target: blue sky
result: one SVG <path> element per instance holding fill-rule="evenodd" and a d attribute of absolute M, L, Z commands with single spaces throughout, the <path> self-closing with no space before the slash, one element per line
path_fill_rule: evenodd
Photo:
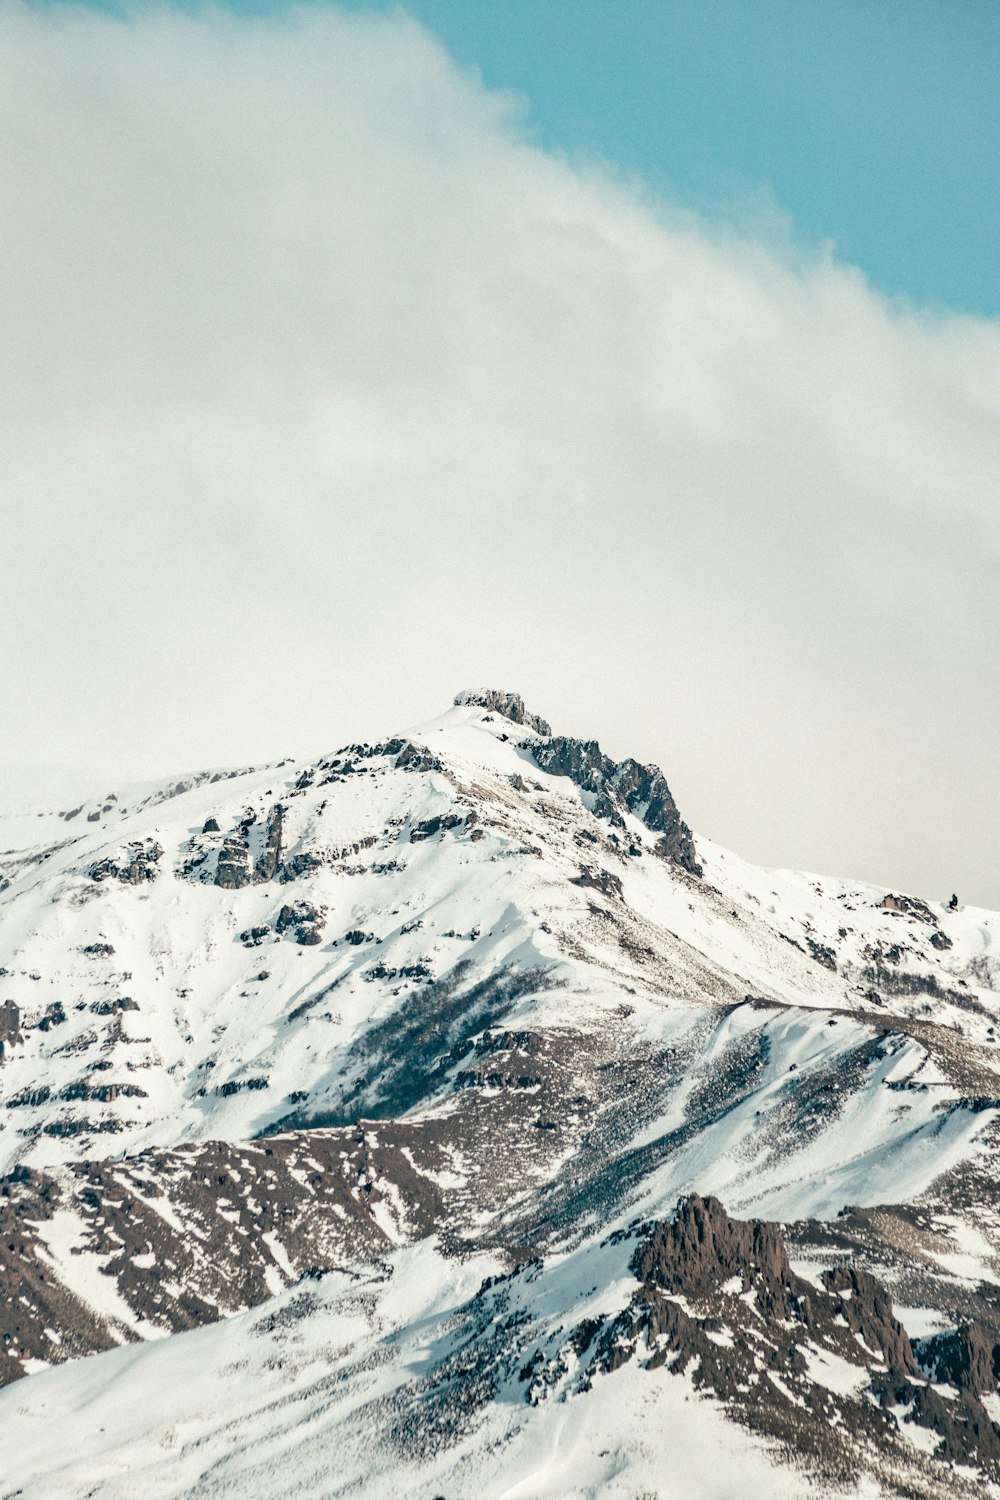
<path fill-rule="evenodd" d="M 682 204 L 746 224 L 778 209 L 789 217 L 791 233 L 806 244 L 831 241 L 838 259 L 859 266 L 877 289 L 928 305 L 1000 316 L 1000 9 L 995 0 L 583 0 L 408 0 L 404 6 L 348 2 L 346 9 L 404 10 L 437 34 L 460 64 L 477 67 L 489 86 L 518 90 L 528 100 L 530 131 L 545 148 L 607 159 Z M 272 0 L 233 0 L 236 11 L 274 10 Z"/>

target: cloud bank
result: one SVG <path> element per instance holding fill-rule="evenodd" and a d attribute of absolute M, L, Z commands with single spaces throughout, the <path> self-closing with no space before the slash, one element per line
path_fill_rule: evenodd
<path fill-rule="evenodd" d="M 412 21 L 312 9 L 256 21 L 152 9 L 123 21 L 76 9 L 32 10 L 15 3 L 0 10 L 0 505 L 3 519 L 0 762 L 93 766 L 122 777 L 329 747 L 354 732 L 377 734 L 440 710 L 459 687 L 487 681 L 514 688 L 565 732 L 599 733 L 612 751 L 659 760 L 694 826 L 758 860 L 851 873 L 1000 906 L 996 666 L 1000 644 L 1000 325 L 888 304 L 831 255 L 683 216 L 602 166 L 564 161 L 531 145 L 523 102 L 489 92 Z"/>

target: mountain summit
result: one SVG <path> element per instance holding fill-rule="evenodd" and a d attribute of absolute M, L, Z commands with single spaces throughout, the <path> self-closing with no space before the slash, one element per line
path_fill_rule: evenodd
<path fill-rule="evenodd" d="M 455 707 L 471 706 L 484 708 L 489 714 L 498 714 L 515 724 L 529 728 L 544 737 L 551 737 L 552 730 L 546 721 L 526 710 L 523 700 L 519 694 L 493 689 L 480 691 L 464 691 L 456 695 L 454 702 Z"/>
<path fill-rule="evenodd" d="M 138 1467 L 157 1494 L 382 1495 L 724 1495 L 737 1483 L 805 1497 L 861 1474 L 870 1494 L 957 1495 L 1000 1480 L 1000 1206 L 997 1202 L 999 917 L 854 882 L 757 869 L 689 830 L 658 767 L 608 757 L 596 742 L 557 735 L 512 692 L 462 692 L 445 714 L 378 744 L 352 743 L 316 760 L 197 775 L 0 827 L 0 1266 L 3 1283 L 0 1422 L 13 1492 L 130 1496 Z"/>

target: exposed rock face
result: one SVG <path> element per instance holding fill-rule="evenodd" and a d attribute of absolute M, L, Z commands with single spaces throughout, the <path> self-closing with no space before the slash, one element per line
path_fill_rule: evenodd
<path fill-rule="evenodd" d="M 880 909 L 903 915 L 910 916 L 928 924 L 936 925 L 937 919 L 925 902 L 916 897 L 891 893 L 887 893 L 879 904 Z"/>
<path fill-rule="evenodd" d="M 431 838 L 441 832 L 448 831 L 461 826 L 467 820 L 456 814 L 445 814 L 414 824 L 410 831 L 410 843 L 416 843 Z"/>
<path fill-rule="evenodd" d="M 249 865 L 249 853 L 245 834 L 237 834 L 226 838 L 220 850 L 215 873 L 214 884 L 223 889 L 240 889 L 252 883 L 252 876 Z"/>
<path fill-rule="evenodd" d="M 90 870 L 91 878 L 98 883 L 112 877 L 125 884 L 139 885 L 154 879 L 157 873 L 158 864 L 164 853 L 162 846 L 154 839 L 130 843 L 121 855 L 108 857 L 96 863 Z"/>
<path fill-rule="evenodd" d="M 799 1296 L 808 1296 L 809 1286 L 792 1275 L 779 1226 L 763 1221 L 738 1221 L 729 1217 L 718 1199 L 693 1194 L 681 1203 L 674 1219 L 658 1223 L 633 1257 L 632 1268 L 646 1286 L 659 1286 L 665 1291 L 698 1297 L 709 1295 L 734 1276 L 740 1277 L 743 1291 L 753 1288 L 761 1295 L 768 1314 L 799 1317 Z"/>
<path fill-rule="evenodd" d="M 12 1000 L 7 1000 L 0 1007 L 0 1061 L 1 1063 L 11 1047 L 23 1040 L 20 1028 L 20 1009 Z"/>
<path fill-rule="evenodd" d="M 690 828 L 683 822 L 662 772 L 654 765 L 644 766 L 632 759 L 616 762 L 602 752 L 598 741 L 582 741 L 558 735 L 542 743 L 532 743 L 527 747 L 540 768 L 553 774 L 567 776 L 584 791 L 592 795 L 594 813 L 620 827 L 624 821 L 621 810 L 627 809 L 651 830 L 663 834 L 657 845 L 657 853 L 695 875 L 702 874 Z"/>
<path fill-rule="evenodd" d="M 444 768 L 442 761 L 425 747 L 416 745 L 409 741 L 404 741 L 395 761 L 396 768 L 414 772 L 440 771 Z"/>
<path fill-rule="evenodd" d="M 281 935 L 288 933 L 302 946 L 314 946 L 322 941 L 323 914 L 309 902 L 300 901 L 293 904 L 286 904 L 282 906 L 275 925 L 277 933 Z"/>
<path fill-rule="evenodd" d="M 881 1352 L 890 1370 L 915 1374 L 917 1367 L 908 1335 L 893 1314 L 892 1299 L 884 1287 L 870 1274 L 854 1266 L 834 1268 L 823 1275 L 823 1285 L 838 1300 L 837 1312 L 843 1316 L 851 1330 L 871 1349 Z"/>
<path fill-rule="evenodd" d="M 973 1322 L 964 1324 L 957 1329 L 917 1341 L 916 1352 L 921 1368 L 936 1381 L 951 1384 L 963 1391 L 979 1394 L 995 1391 L 1000 1380 L 1000 1336 Z"/>
<path fill-rule="evenodd" d="M 251 830 L 256 822 L 255 814 L 248 814 L 233 833 L 226 836 L 220 848 L 213 883 L 223 889 L 238 889 L 251 885 L 264 883 L 279 877 L 281 866 L 283 820 L 285 809 L 279 802 L 271 809 L 264 834 L 262 847 L 256 859 L 252 859 L 250 846 Z"/>
<path fill-rule="evenodd" d="M 571 884 L 595 889 L 612 898 L 619 900 L 623 900 L 623 887 L 620 879 L 611 872 L 607 871 L 599 871 L 595 872 L 591 866 L 583 865 L 577 877 L 571 879 Z"/>
<path fill-rule="evenodd" d="M 282 831 L 284 807 L 279 803 L 272 809 L 267 826 L 264 847 L 255 864 L 254 875 L 254 883 L 262 883 L 274 879 L 278 872 L 282 849 Z"/>
<path fill-rule="evenodd" d="M 547 737 L 553 734 L 550 725 L 540 717 L 527 711 L 522 698 L 519 694 L 493 689 L 479 691 L 464 691 L 455 696 L 454 702 L 457 707 L 466 705 L 483 707 L 488 713 L 496 713 L 516 724 L 533 729 L 540 735 Z"/>

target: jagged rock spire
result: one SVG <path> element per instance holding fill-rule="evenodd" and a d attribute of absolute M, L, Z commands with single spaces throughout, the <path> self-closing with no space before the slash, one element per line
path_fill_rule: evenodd
<path fill-rule="evenodd" d="M 499 714 L 516 724 L 527 727 L 545 737 L 551 736 L 552 730 L 547 721 L 527 711 L 522 697 L 518 694 L 496 689 L 462 691 L 454 699 L 455 706 L 479 706 L 490 712 Z"/>

